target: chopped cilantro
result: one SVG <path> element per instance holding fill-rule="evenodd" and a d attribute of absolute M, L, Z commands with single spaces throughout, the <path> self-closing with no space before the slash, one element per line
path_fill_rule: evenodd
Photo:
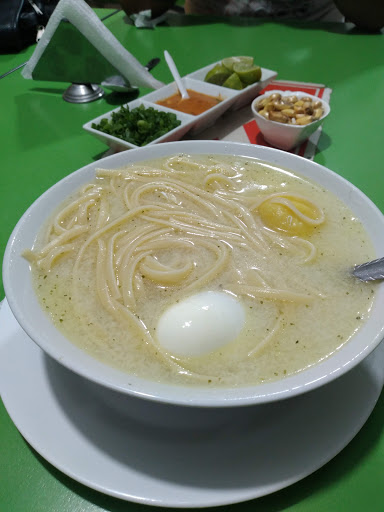
<path fill-rule="evenodd" d="M 111 119 L 103 118 L 99 124 L 92 123 L 92 128 L 116 137 L 138 146 L 144 146 L 156 139 L 164 135 L 181 124 L 181 121 L 177 118 L 176 114 L 157 110 L 152 107 L 146 107 L 141 105 L 131 110 L 130 111 L 129 106 L 122 106 L 119 111 L 112 113 Z"/>

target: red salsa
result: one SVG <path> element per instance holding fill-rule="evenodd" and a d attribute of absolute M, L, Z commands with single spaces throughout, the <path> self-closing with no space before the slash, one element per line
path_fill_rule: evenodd
<path fill-rule="evenodd" d="M 192 115 L 198 115 L 213 107 L 223 100 L 221 97 L 215 97 L 198 92 L 193 90 L 187 89 L 189 96 L 187 99 L 182 99 L 181 95 L 179 92 L 165 99 L 155 102 L 160 105 Z"/>

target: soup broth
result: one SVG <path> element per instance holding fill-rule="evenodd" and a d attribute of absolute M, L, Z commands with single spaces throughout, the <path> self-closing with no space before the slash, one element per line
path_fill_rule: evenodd
<path fill-rule="evenodd" d="M 33 276 L 39 300 L 56 325 L 73 343 L 99 360 L 125 372 L 161 382 L 189 385 L 242 386 L 273 381 L 301 371 L 329 357 L 347 342 L 368 318 L 374 296 L 374 285 L 360 282 L 349 275 L 348 268 L 375 257 L 371 244 L 360 222 L 340 200 L 324 188 L 293 172 L 256 160 L 215 155 L 175 155 L 114 170 L 99 170 L 95 179 L 62 205 L 26 257 L 32 262 Z M 233 297 L 241 306 L 245 319 L 238 334 L 223 345 L 198 355 L 179 355 L 164 348 L 157 337 L 159 321 L 167 311 L 187 298 L 206 291 Z"/>

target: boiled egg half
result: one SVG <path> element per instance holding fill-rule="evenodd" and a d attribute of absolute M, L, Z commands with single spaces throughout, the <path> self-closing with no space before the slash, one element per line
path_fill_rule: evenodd
<path fill-rule="evenodd" d="M 245 320 L 245 315 L 243 307 L 237 299 L 228 293 L 222 292 L 206 291 L 191 296 L 173 305 L 163 313 L 158 322 L 157 331 L 158 342 L 166 351 L 180 357 L 198 357 L 214 351 L 236 339 L 243 327 Z"/>

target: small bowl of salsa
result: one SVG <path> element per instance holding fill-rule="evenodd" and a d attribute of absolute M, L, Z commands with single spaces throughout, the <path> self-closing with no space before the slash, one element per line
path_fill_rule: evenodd
<path fill-rule="evenodd" d="M 184 77 L 182 81 L 189 95 L 188 99 L 183 100 L 175 82 L 173 82 L 162 88 L 146 95 L 146 100 L 154 103 L 170 110 L 182 112 L 187 115 L 198 118 L 189 133 L 196 134 L 212 125 L 232 104 L 236 99 L 238 91 L 223 88 L 219 86 Z"/>
<path fill-rule="evenodd" d="M 190 98 L 183 99 L 179 91 L 167 98 L 156 101 L 157 104 L 166 107 L 186 113 L 194 116 L 199 115 L 214 107 L 219 103 L 223 101 L 222 95 L 217 96 L 213 96 L 190 89 L 186 89 Z"/>

